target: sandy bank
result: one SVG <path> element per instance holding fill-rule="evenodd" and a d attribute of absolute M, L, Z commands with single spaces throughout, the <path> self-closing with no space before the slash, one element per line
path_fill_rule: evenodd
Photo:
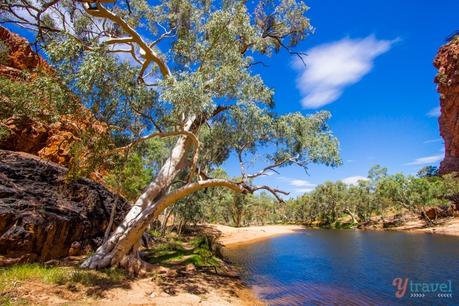
<path fill-rule="evenodd" d="M 116 306 L 139 305 L 173 306 L 177 305 L 198 306 L 261 306 L 265 304 L 259 300 L 251 290 L 236 277 L 230 277 L 200 272 L 195 272 L 187 275 L 174 273 L 170 275 L 153 275 L 147 278 L 136 278 L 112 284 L 108 283 L 98 283 L 82 285 L 78 283 L 58 285 L 32 280 L 20 282 L 7 292 L 13 305 L 17 304 L 34 305 L 95 305 L 99 306 L 106 305 Z"/>
<path fill-rule="evenodd" d="M 392 228 L 389 230 L 401 231 L 405 231 L 418 233 L 422 233 L 437 234 L 446 235 L 459 236 L 459 217 L 455 217 L 445 221 L 445 222 L 436 226 L 430 227 L 425 227 L 425 222 L 421 220 L 412 220 L 401 226 Z"/>
<path fill-rule="evenodd" d="M 281 235 L 299 232 L 305 229 L 302 225 L 273 225 L 259 226 L 241 227 L 239 228 L 222 225 L 212 224 L 214 225 L 208 225 L 215 230 L 219 231 L 221 234 L 217 241 L 219 243 L 225 247 L 235 246 L 243 244 L 252 243 L 256 241 L 273 237 Z"/>

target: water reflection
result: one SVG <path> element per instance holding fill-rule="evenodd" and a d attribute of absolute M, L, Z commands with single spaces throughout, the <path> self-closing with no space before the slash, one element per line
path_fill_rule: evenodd
<path fill-rule="evenodd" d="M 241 265 L 247 273 L 246 278 L 258 295 L 273 305 L 440 305 L 459 305 L 459 293 L 458 289 L 459 279 L 459 238 L 454 237 L 392 232 L 365 232 L 349 230 L 309 230 L 302 233 L 294 234 L 271 239 L 233 249 L 225 249 L 224 254 L 234 262 Z M 439 298 L 435 296 L 427 296 L 421 299 L 411 298 L 408 293 L 403 299 L 394 298 L 395 289 L 392 285 L 392 280 L 397 277 L 408 278 L 414 281 L 425 282 L 443 282 L 452 279 L 453 287 L 453 298 Z"/>

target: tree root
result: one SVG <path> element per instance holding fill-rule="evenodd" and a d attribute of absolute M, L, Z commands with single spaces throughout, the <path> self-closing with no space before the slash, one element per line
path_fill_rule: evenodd
<path fill-rule="evenodd" d="M 119 266 L 127 271 L 129 276 L 134 277 L 134 276 L 138 276 L 142 277 L 147 275 L 147 274 L 153 270 L 153 265 L 141 259 L 138 252 L 136 252 L 124 256 L 122 260 L 120 261 Z"/>

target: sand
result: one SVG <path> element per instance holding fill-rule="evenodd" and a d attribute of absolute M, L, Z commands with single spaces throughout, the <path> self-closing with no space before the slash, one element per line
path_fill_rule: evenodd
<path fill-rule="evenodd" d="M 164 275 L 165 282 L 159 282 L 155 277 L 137 278 L 112 286 L 83 286 L 79 284 L 73 285 L 56 285 L 35 281 L 30 281 L 18 284 L 13 291 L 18 298 L 18 304 L 23 303 L 30 305 L 109 305 L 113 306 L 138 305 L 144 305 L 171 306 L 175 305 L 204 306 L 260 306 L 265 304 L 256 298 L 254 293 L 237 278 L 197 272 L 190 275 Z"/>
<path fill-rule="evenodd" d="M 446 235 L 459 236 L 459 217 L 455 217 L 448 220 L 443 223 L 436 226 L 430 227 L 425 228 L 425 222 L 421 220 L 412 220 L 401 226 L 390 229 L 392 230 L 401 231 L 405 231 L 419 233 L 437 234 Z"/>
<path fill-rule="evenodd" d="M 248 244 L 260 240 L 271 238 L 276 236 L 300 232 L 306 229 L 300 225 L 271 225 L 261 226 L 239 227 L 239 228 L 222 225 L 213 224 L 208 226 L 220 232 L 221 234 L 217 241 L 220 244 L 225 247 L 232 247 L 244 244 Z"/>

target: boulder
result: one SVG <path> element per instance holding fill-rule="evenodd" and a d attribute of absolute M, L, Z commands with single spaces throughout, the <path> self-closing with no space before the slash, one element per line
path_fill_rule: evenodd
<path fill-rule="evenodd" d="M 15 258 L 22 262 L 38 261 L 42 262 L 61 257 L 78 255 L 82 252 L 92 250 L 102 243 L 105 231 L 109 222 L 112 205 L 117 205 L 114 226 L 120 223 L 130 207 L 126 200 L 112 193 L 102 185 L 89 179 L 83 178 L 73 181 L 68 181 L 66 177 L 67 169 L 57 164 L 48 161 L 44 161 L 30 154 L 0 150 L 0 255 L 9 258 Z"/>

